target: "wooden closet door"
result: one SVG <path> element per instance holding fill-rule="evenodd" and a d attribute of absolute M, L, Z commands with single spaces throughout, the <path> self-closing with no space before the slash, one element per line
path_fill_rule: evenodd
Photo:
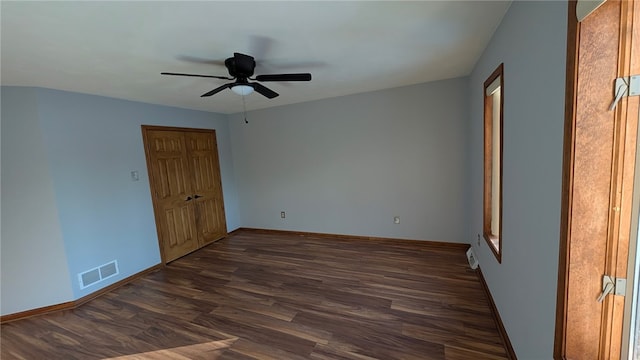
<path fill-rule="evenodd" d="M 184 132 L 178 131 L 149 130 L 144 132 L 146 140 L 148 162 L 156 219 L 163 258 L 165 262 L 172 261 L 199 248 L 198 233 L 196 226 L 196 217 L 190 166 Z"/>
<path fill-rule="evenodd" d="M 166 263 L 185 255 L 227 235 L 226 223 L 216 139 L 214 130 L 175 128 L 152 126 L 142 126 L 143 134 L 157 229 L 163 262 Z"/>
<path fill-rule="evenodd" d="M 201 247 L 227 235 L 225 214 L 220 175 L 215 132 L 186 132 L 186 138 L 187 150 L 192 173 L 192 182 L 196 207 L 196 217 L 199 246 Z"/>

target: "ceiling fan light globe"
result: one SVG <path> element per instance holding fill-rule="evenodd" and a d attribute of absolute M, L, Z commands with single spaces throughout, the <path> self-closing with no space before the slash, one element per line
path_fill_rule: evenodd
<path fill-rule="evenodd" d="M 248 95 L 254 92 L 254 88 L 250 86 L 246 85 L 236 85 L 230 88 L 235 93 L 239 95 L 244 96 Z"/>

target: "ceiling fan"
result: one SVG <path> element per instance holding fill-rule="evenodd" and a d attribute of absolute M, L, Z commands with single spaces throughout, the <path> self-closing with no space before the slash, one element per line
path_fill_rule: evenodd
<path fill-rule="evenodd" d="M 236 80 L 216 88 L 200 96 L 205 97 L 211 96 L 225 89 L 229 88 L 236 93 L 240 95 L 247 95 L 255 91 L 270 99 L 277 97 L 279 94 L 259 83 L 260 82 L 283 81 L 311 81 L 311 73 L 278 74 L 258 75 L 252 78 L 256 64 L 255 59 L 251 56 L 239 53 L 234 53 L 234 56 L 226 59 L 224 63 L 231 77 L 223 76 L 162 72 L 161 75 L 187 76 L 194 77 L 214 78 L 228 80 Z M 258 82 L 249 82 L 249 80 L 256 81 Z"/>

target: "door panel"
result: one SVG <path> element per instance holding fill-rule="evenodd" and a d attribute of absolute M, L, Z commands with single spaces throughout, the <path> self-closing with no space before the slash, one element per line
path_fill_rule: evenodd
<path fill-rule="evenodd" d="M 157 175 L 160 179 L 160 185 L 158 189 L 158 196 L 162 199 L 168 199 L 179 196 L 185 197 L 191 193 L 188 175 L 188 165 L 181 154 L 166 156 L 159 154 L 155 161 L 155 165 L 157 169 Z"/>
<path fill-rule="evenodd" d="M 220 202 L 216 199 L 200 199 L 197 201 L 198 211 L 198 228 L 200 232 L 201 246 L 202 246 L 226 236 L 226 233 L 224 221 L 224 213 L 221 213 L 220 208 Z"/>
<path fill-rule="evenodd" d="M 149 139 L 151 143 L 152 168 L 154 173 L 154 178 L 158 181 L 155 188 L 160 199 L 167 200 L 174 199 L 180 196 L 184 196 L 191 193 L 188 164 L 186 156 L 186 147 L 184 141 L 184 137 L 180 132 L 159 131 L 149 132 Z"/>
<path fill-rule="evenodd" d="M 192 180 L 194 192 L 198 197 L 196 200 L 197 212 L 198 236 L 201 246 L 226 236 L 226 224 L 222 194 L 221 180 L 219 174 L 219 163 L 217 153 L 217 146 L 215 137 L 210 133 L 194 132 L 186 133 L 186 140 L 191 167 L 193 176 Z"/>
<path fill-rule="evenodd" d="M 602 276 L 607 273 L 606 264 L 608 241 L 610 230 L 610 218 L 614 215 L 611 194 L 614 145 L 616 141 L 614 115 L 607 110 L 611 97 L 611 85 L 616 76 L 616 67 L 618 46 L 616 17 L 619 4 L 608 2 L 585 20 L 580 29 L 580 48 L 578 62 L 577 101 L 576 110 L 573 200 L 571 207 L 572 220 L 570 225 L 571 243 L 580 244 L 589 242 L 591 246 L 572 246 L 568 285 L 569 306 L 568 311 L 585 315 L 570 317 L 567 322 L 566 354 L 568 359 L 579 358 L 598 359 L 601 346 L 600 340 L 603 323 L 603 304 L 595 301 L 601 290 Z M 600 34 L 601 27 L 604 34 L 611 34 L 615 39 L 606 38 Z"/>
<path fill-rule="evenodd" d="M 190 177 L 190 172 L 184 133 L 176 131 L 159 131 L 155 130 L 147 132 L 148 153 L 150 158 L 152 187 L 155 198 L 156 216 L 162 251 L 166 262 L 171 261 L 198 248 L 198 242 L 195 218 L 195 211 L 193 200 L 187 200 L 193 193 Z"/>
<path fill-rule="evenodd" d="M 194 211 L 193 210 L 193 204 L 164 209 L 166 232 L 165 251 L 169 251 L 168 257 L 172 260 L 197 248 L 196 236 Z"/>

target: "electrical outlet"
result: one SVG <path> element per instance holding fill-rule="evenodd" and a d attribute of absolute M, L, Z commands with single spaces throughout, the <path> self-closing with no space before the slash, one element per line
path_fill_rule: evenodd
<path fill-rule="evenodd" d="M 400 218 L 399 216 L 395 216 L 394 219 L 394 224 L 399 224 L 400 222 Z"/>
<path fill-rule="evenodd" d="M 280 216 L 283 220 L 286 216 L 285 211 L 281 211 Z"/>

